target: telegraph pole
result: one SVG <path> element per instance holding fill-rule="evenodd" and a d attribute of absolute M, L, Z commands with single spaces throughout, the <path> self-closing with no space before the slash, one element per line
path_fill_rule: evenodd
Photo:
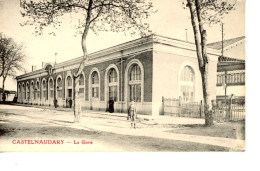
<path fill-rule="evenodd" d="M 224 30 L 223 26 L 224 24 L 223 23 L 221 24 L 222 28 L 221 30 L 222 34 L 222 52 L 221 50 L 222 54 L 222 57 L 224 57 L 224 49 L 223 51 L 224 47 Z"/>
<path fill-rule="evenodd" d="M 221 56 L 223 60 L 224 57 L 224 25 L 225 24 L 221 23 L 221 29 L 222 41 Z M 225 71 L 224 80 L 225 95 L 225 104 L 227 101 L 227 71 Z"/>

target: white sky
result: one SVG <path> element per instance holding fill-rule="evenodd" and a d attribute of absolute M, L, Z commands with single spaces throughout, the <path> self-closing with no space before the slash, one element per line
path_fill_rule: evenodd
<path fill-rule="evenodd" d="M 62 26 L 56 31 L 56 36 L 51 36 L 47 34 L 35 37 L 32 33 L 32 27 L 21 27 L 19 23 L 23 20 L 20 14 L 19 0 L 0 0 L 0 32 L 2 32 L 6 35 L 13 38 L 16 42 L 24 43 L 26 47 L 25 52 L 27 56 L 27 60 L 25 65 L 27 72 L 31 72 L 31 66 L 36 65 L 38 70 L 41 68 L 42 62 L 55 62 L 54 53 L 58 53 L 56 61 L 60 62 L 74 58 L 82 55 L 81 44 L 81 36 L 79 35 L 75 37 L 75 31 L 68 22 L 64 22 Z M 174 38 L 186 40 L 185 29 L 188 29 L 188 40 L 193 42 L 193 34 L 189 15 L 189 11 L 182 8 L 181 0 L 153 0 L 155 9 L 158 9 L 158 12 L 152 15 L 150 20 L 151 27 L 153 31 L 160 35 L 168 36 Z M 230 12 L 228 16 L 226 16 L 224 20 L 225 34 L 226 39 L 237 37 L 245 35 L 245 0 L 239 0 L 237 3 L 236 10 Z M 138 38 L 138 35 L 132 37 L 123 33 L 101 32 L 97 35 L 90 32 L 87 39 L 90 43 L 88 46 L 89 53 Z M 220 25 L 215 25 L 207 29 L 209 43 L 221 40 L 221 36 Z M 16 82 L 9 79 L 6 88 L 16 90 Z M 66 21 L 74 19 L 68 16 L 68 17 Z"/>

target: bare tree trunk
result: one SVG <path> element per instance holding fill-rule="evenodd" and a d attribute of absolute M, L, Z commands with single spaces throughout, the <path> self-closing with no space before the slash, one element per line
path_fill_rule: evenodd
<path fill-rule="evenodd" d="M 83 57 L 82 61 L 79 67 L 77 72 L 74 74 L 73 79 L 73 93 L 74 107 L 73 105 L 74 111 L 74 122 L 76 123 L 80 123 L 81 121 L 82 112 L 78 93 L 76 89 L 76 87 L 79 81 L 79 77 L 80 75 L 83 71 L 85 64 L 88 60 L 88 54 L 86 44 L 86 40 L 88 33 L 90 25 L 91 13 L 91 9 L 93 4 L 93 0 L 89 0 L 89 4 L 87 14 L 86 22 L 83 34 L 82 35 L 81 46 L 82 44 Z"/>
<path fill-rule="evenodd" d="M 74 122 L 76 123 L 80 123 L 81 121 L 82 114 L 81 110 L 81 106 L 79 98 L 79 94 L 78 90 L 77 85 L 79 78 L 80 77 L 73 77 L 73 88 L 74 86 L 73 96 L 74 106 L 73 104 L 74 112 Z"/>
<path fill-rule="evenodd" d="M 201 75 L 202 82 L 203 96 L 204 105 L 205 123 L 206 126 L 211 126 L 213 123 L 212 108 L 208 84 L 209 80 L 208 79 L 208 60 L 206 48 L 206 30 L 203 29 L 203 24 L 201 18 L 200 9 L 198 0 L 195 0 L 195 5 L 193 0 L 187 0 L 187 4 L 189 8 L 191 16 L 191 21 L 193 28 L 195 42 L 197 55 L 199 67 Z"/>
<path fill-rule="evenodd" d="M 3 91 L 2 96 L 3 103 L 4 102 L 6 101 L 5 90 L 5 83 L 6 77 L 3 76 L 3 78 L 2 85 L 3 83 L 2 87 Z"/>
<path fill-rule="evenodd" d="M 204 66 L 202 70 L 201 69 L 203 92 L 204 101 L 205 107 L 204 105 L 205 117 L 205 124 L 206 126 L 210 126 L 213 125 L 213 117 L 211 101 L 210 96 L 208 84 L 209 80 L 208 79 L 208 65 L 207 46 L 207 36 L 206 31 L 203 26 L 203 22 L 201 16 L 200 4 L 199 0 L 195 0 L 196 11 L 198 20 L 200 33 L 201 37 L 201 45 L 202 57 L 204 62 Z"/>
<path fill-rule="evenodd" d="M 202 82 L 203 93 L 204 105 L 205 122 L 206 127 L 207 126 L 209 126 L 213 125 L 213 117 L 211 101 L 209 93 L 208 89 L 209 91 L 208 82 L 209 82 L 208 75 L 208 65 L 206 62 L 204 71 L 201 72 Z"/>
<path fill-rule="evenodd" d="M 192 28 L 193 26 L 194 37 L 196 48 L 197 56 L 199 67 L 200 70 L 203 67 L 204 63 L 202 56 L 200 47 L 201 45 L 199 33 L 198 27 L 196 23 L 196 11 L 195 6 L 193 0 L 187 0 L 189 9 L 190 10 L 191 18 Z"/>

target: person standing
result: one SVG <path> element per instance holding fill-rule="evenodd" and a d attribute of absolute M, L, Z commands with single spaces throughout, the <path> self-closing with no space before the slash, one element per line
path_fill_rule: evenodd
<path fill-rule="evenodd" d="M 133 100 L 130 104 L 130 106 L 128 110 L 128 115 L 130 116 L 131 122 L 131 128 L 134 128 L 132 127 L 136 128 L 136 118 L 137 120 L 136 108 Z"/>
<path fill-rule="evenodd" d="M 108 111 L 111 113 L 115 112 L 114 111 L 114 100 L 110 99 L 108 103 Z"/>

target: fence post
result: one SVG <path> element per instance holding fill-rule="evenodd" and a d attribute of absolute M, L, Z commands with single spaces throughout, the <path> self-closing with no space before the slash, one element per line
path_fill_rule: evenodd
<path fill-rule="evenodd" d="M 231 94 L 230 101 L 230 109 L 229 107 L 230 111 L 230 120 L 232 120 L 232 101 L 234 97 L 234 94 Z"/>
<path fill-rule="evenodd" d="M 181 117 L 181 114 L 182 110 L 181 112 L 182 108 L 182 99 L 180 95 L 179 98 L 179 117 Z"/>
<path fill-rule="evenodd" d="M 229 122 L 232 118 L 231 114 L 232 116 L 232 107 L 231 109 L 232 105 L 231 107 L 232 103 L 232 99 L 231 101 L 232 97 L 231 95 L 230 98 L 228 100 L 228 104 L 227 117 L 227 118 Z"/>
<path fill-rule="evenodd" d="M 224 107 L 222 105 L 222 101 L 218 101 L 217 103 L 216 112 L 218 116 L 217 115 L 218 119 L 218 122 L 223 122 L 224 118 L 225 119 L 223 115 L 224 111 Z"/>
<path fill-rule="evenodd" d="M 164 96 L 162 96 L 162 115 L 164 115 Z"/>

